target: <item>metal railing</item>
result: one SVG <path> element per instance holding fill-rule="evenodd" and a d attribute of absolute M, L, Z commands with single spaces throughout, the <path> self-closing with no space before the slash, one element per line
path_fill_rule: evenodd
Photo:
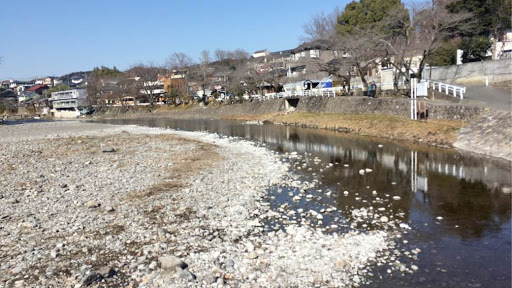
<path fill-rule="evenodd" d="M 336 93 L 341 93 L 344 89 L 341 87 L 334 87 L 332 88 L 324 88 L 305 90 L 290 91 L 286 92 L 274 93 L 268 93 L 264 95 L 251 95 L 250 97 L 253 99 L 257 99 L 261 101 L 265 100 L 282 98 L 301 97 L 336 97 Z"/>
<path fill-rule="evenodd" d="M 460 99 L 464 99 L 464 93 L 466 93 L 466 87 L 459 86 L 437 82 L 431 81 L 427 81 L 428 85 L 428 87 L 445 94 L 449 95 L 453 95 L 453 97 L 460 97 Z"/>

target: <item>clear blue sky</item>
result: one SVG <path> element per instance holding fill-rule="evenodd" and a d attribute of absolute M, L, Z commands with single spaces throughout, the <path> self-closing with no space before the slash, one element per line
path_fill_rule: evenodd
<path fill-rule="evenodd" d="M 330 12 L 337 6 L 343 8 L 350 0 L 325 0 L 321 1 L 289 0 L 232 1 L 187 0 L 183 1 L 149 0 L 145 1 L 117 0 L 75 0 L 59 1 L 11 0 L 2 2 L 2 15 L 0 19 L 0 27 L 3 32 L 0 48 L 0 55 L 3 59 L 0 65 L 0 78 L 26 79 L 51 75 L 59 76 L 74 71 L 84 71 L 100 65 L 111 66 L 115 65 L 122 70 L 139 62 L 162 64 L 172 52 L 184 52 L 196 60 L 202 50 L 207 49 L 212 52 L 216 49 L 231 50 L 241 48 L 251 53 L 260 49 L 272 51 L 295 48 L 303 35 L 302 25 L 320 12 Z"/>

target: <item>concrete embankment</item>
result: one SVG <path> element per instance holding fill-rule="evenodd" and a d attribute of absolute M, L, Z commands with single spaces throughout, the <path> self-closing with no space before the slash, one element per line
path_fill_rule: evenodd
<path fill-rule="evenodd" d="M 486 155 L 488 155 L 505 159 L 512 161 L 512 115 L 510 112 L 500 111 L 486 111 L 482 117 L 471 122 L 465 127 L 458 131 L 458 138 L 454 145 L 457 148 Z"/>
<path fill-rule="evenodd" d="M 226 105 L 209 105 L 205 107 L 196 104 L 187 106 L 187 108 L 156 108 L 152 110 L 148 107 L 112 107 L 101 109 L 97 113 L 103 117 L 124 117 L 136 114 L 151 112 L 155 115 L 176 118 L 207 119 L 213 119 L 232 118 L 240 116 L 253 116 L 292 111 L 312 113 L 352 114 L 373 114 L 395 116 L 408 118 L 410 114 L 410 100 L 406 98 L 378 98 L 374 99 L 365 97 L 338 97 L 334 98 L 310 97 L 309 98 L 285 99 L 276 99 L 264 101 L 257 101 Z M 479 116 L 483 112 L 481 107 L 437 101 L 428 101 L 429 119 L 456 120 L 469 121 Z"/>

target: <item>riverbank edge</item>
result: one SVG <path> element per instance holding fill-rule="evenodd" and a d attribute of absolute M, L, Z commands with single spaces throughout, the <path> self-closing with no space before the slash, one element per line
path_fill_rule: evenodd
<path fill-rule="evenodd" d="M 465 141 L 462 145 L 461 137 L 467 139 L 465 135 L 478 133 L 473 130 L 480 126 L 470 124 L 495 115 L 506 118 L 507 113 L 499 112 L 482 107 L 441 102 L 432 102 L 428 104 L 430 116 L 428 121 L 410 121 L 408 117 L 409 113 L 409 99 L 395 98 L 383 98 L 371 99 L 364 97 L 345 97 L 329 98 L 314 97 L 306 99 L 291 112 L 287 111 L 284 99 L 279 99 L 239 103 L 230 105 L 212 105 L 204 106 L 196 104 L 174 107 L 165 106 L 161 107 L 138 106 L 108 107 L 97 110 L 96 119 L 112 118 L 116 119 L 146 117 L 159 117 L 188 120 L 197 119 L 219 119 L 249 121 L 327 130 L 358 135 L 390 139 L 398 141 L 444 148 L 454 148 L 477 154 L 499 158 L 512 161 L 512 155 L 485 148 L 485 142 Z M 492 129 L 486 134 L 495 135 L 510 135 L 510 129 L 500 125 L 500 129 Z M 499 146 L 510 147 L 510 143 L 492 143 L 494 147 Z M 490 141 L 497 139 L 503 137 L 490 137 Z"/>

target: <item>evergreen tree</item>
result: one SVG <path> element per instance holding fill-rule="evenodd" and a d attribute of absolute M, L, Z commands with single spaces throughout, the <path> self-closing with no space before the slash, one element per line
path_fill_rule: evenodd
<path fill-rule="evenodd" d="M 471 23 L 470 28 L 460 33 L 463 38 L 460 48 L 464 51 L 463 58 L 463 62 L 479 61 L 484 59 L 487 51 L 498 41 L 503 40 L 504 34 L 506 30 L 512 27 L 511 19 L 512 9 L 511 0 L 460 0 L 446 5 L 450 12 L 455 13 L 467 12 L 472 13 L 473 17 L 469 20 Z M 495 40 L 493 44 L 490 37 Z"/>
<path fill-rule="evenodd" d="M 337 32 L 341 34 L 349 34 L 354 33 L 358 28 L 359 30 L 374 29 L 378 30 L 382 33 L 385 27 L 379 24 L 390 11 L 395 10 L 405 9 L 400 0 L 360 0 L 359 2 L 353 1 L 347 5 L 342 13 L 338 18 Z"/>

